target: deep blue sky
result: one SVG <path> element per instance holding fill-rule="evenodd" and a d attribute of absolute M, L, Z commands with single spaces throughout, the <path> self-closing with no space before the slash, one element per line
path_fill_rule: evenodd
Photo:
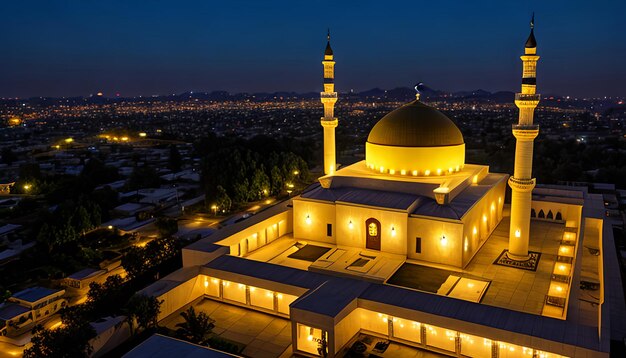
<path fill-rule="evenodd" d="M 173 1 L 49 0 L 35 1 L 1 1 L 0 8 L 0 97 L 55 96 L 85 95 L 99 91 L 110 97 L 119 92 L 123 96 L 177 93 L 190 90 L 209 91 L 221 89 L 231 91 L 319 91 L 322 83 L 322 67 L 320 62 L 325 45 L 326 28 L 330 26 L 336 59 L 336 82 L 339 91 L 411 86 L 419 80 L 433 88 L 453 91 L 475 89 L 518 91 L 521 69 L 520 55 L 529 32 L 528 22 L 532 11 L 536 11 L 536 33 L 540 58 L 538 79 L 539 92 L 579 96 L 626 95 L 626 1 L 388 1 Z"/>

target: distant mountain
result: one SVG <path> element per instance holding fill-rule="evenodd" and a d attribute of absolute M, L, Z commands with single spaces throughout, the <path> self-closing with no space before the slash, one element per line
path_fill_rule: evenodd
<path fill-rule="evenodd" d="M 243 100 L 260 101 L 283 100 L 306 100 L 319 98 L 319 92 L 312 92 L 300 93 L 287 91 L 247 93 L 248 92 L 234 93 L 223 91 L 202 92 L 191 91 L 178 94 L 130 97 L 112 97 L 100 96 L 53 98 L 49 97 L 35 97 L 27 99 L 6 99 L 0 101 L 8 104 L 26 102 L 36 105 L 48 105 L 62 101 L 65 104 L 89 103 L 93 104 L 112 103 L 124 101 L 128 102 L 141 101 L 184 101 L 192 99 L 215 101 L 239 101 Z M 514 93 L 509 91 L 490 92 L 480 89 L 469 91 L 448 92 L 423 86 L 420 91 L 422 100 L 441 100 L 452 99 L 464 101 L 481 102 L 510 103 L 514 102 Z M 340 99 L 347 100 L 357 100 L 410 101 L 414 99 L 416 93 L 414 88 L 406 87 L 398 87 L 387 90 L 376 87 L 365 91 L 357 92 L 339 93 Z M 564 100 L 564 97 L 553 95 L 554 100 Z M 541 96 L 547 100 L 547 96 Z"/>

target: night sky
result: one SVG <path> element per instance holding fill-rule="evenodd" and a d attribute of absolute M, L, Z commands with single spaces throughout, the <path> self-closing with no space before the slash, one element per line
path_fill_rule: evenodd
<path fill-rule="evenodd" d="M 529 22 L 532 11 L 536 12 L 536 34 L 540 59 L 538 66 L 538 93 L 579 96 L 626 96 L 626 0 L 599 1 L 306 1 L 165 1 L 19 0 L 0 3 L 0 97 L 61 96 L 87 95 L 100 91 L 106 96 L 128 96 L 221 90 L 234 92 L 319 91 L 322 85 L 322 57 L 326 39 L 326 29 L 330 26 L 336 61 L 336 83 L 339 91 L 410 86 L 420 81 L 433 88 L 452 91 L 477 89 L 519 91 L 523 46 L 529 32 Z"/>

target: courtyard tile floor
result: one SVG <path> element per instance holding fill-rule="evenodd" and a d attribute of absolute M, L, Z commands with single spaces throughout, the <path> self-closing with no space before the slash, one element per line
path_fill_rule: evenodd
<path fill-rule="evenodd" d="M 289 348 L 291 344 L 291 325 L 289 320 L 235 306 L 206 299 L 202 299 L 184 307 L 163 320 L 160 324 L 175 331 L 176 324 L 183 321 L 179 313 L 193 306 L 197 312 L 204 312 L 215 320 L 215 327 L 212 332 L 220 337 L 246 346 L 242 353 L 246 357 L 272 358 L 278 357 Z"/>

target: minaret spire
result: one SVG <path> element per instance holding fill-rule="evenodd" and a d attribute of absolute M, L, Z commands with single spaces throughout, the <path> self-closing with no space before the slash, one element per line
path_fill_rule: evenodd
<path fill-rule="evenodd" d="M 540 57 L 536 53 L 537 44 L 534 35 L 534 12 L 530 24 L 531 30 L 530 35 L 525 45 L 525 52 L 521 59 L 523 63 L 523 70 L 521 92 L 515 95 L 515 103 L 519 110 L 519 117 L 518 124 L 514 125 L 512 131 L 516 139 L 515 163 L 513 176 L 509 178 L 509 184 L 512 190 L 511 213 L 509 247 L 508 257 L 517 260 L 524 260 L 528 258 L 529 235 L 530 229 L 530 217 L 532 197 L 532 191 L 537 181 L 532 176 L 532 164 L 534 140 L 539 132 L 539 126 L 533 123 L 534 111 L 540 101 L 540 95 L 536 93 L 536 65 Z"/>
<path fill-rule="evenodd" d="M 327 37 L 327 45 L 324 54 L 323 67 L 324 81 L 323 83 L 324 91 L 320 93 L 322 103 L 324 107 L 324 115 L 321 119 L 321 124 L 324 131 L 324 174 L 329 175 L 335 174 L 336 166 L 335 141 L 335 129 L 338 124 L 338 120 L 334 116 L 334 106 L 337 100 L 337 94 L 334 88 L 334 64 L 335 66 L 334 55 L 330 43 L 330 31 L 328 28 Z"/>

